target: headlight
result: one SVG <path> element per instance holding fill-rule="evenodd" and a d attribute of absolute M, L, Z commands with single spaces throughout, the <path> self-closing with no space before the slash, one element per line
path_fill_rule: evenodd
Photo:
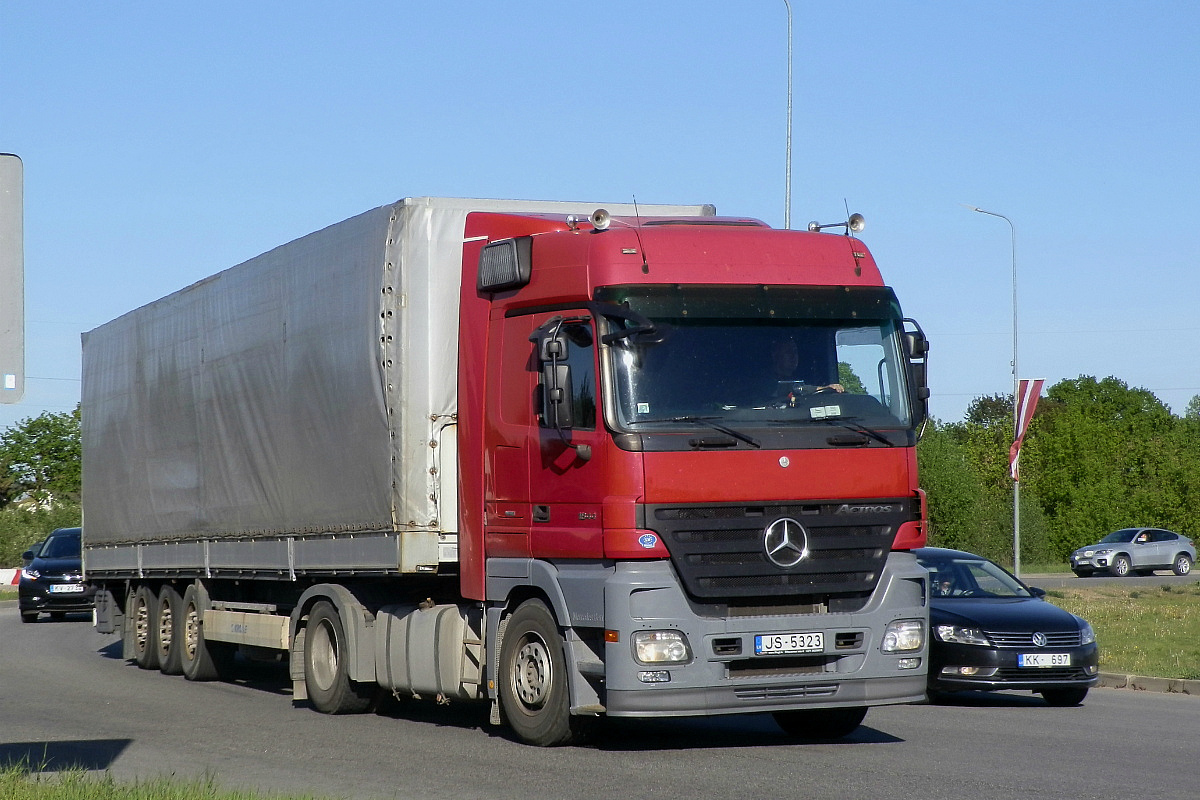
<path fill-rule="evenodd" d="M 951 643 L 990 646 L 990 643 L 981 630 L 976 628 L 968 628 L 951 625 L 936 625 L 934 629 L 934 636 L 941 641 Z"/>
<path fill-rule="evenodd" d="M 24 568 L 22 571 L 22 576 L 29 580 L 36 580 L 40 578 L 40 573 L 37 569 Z"/>
<path fill-rule="evenodd" d="M 1096 638 L 1093 630 L 1089 623 L 1084 622 L 1081 631 L 1081 636 L 1080 643 L 1083 645 L 1091 644 L 1095 642 Z"/>
<path fill-rule="evenodd" d="M 920 651 L 924 644 L 924 624 L 919 620 L 897 620 L 889 623 L 884 633 L 881 646 L 881 651 L 887 653 Z"/>
<path fill-rule="evenodd" d="M 1095 555 L 1105 555 L 1109 554 L 1113 552 L 1113 548 L 1103 548 L 1097 549 L 1094 552 Z"/>
<path fill-rule="evenodd" d="M 633 634 L 634 656 L 637 661 L 644 664 L 684 663 L 691 660 L 691 654 L 687 639 L 680 631 L 640 631 Z"/>

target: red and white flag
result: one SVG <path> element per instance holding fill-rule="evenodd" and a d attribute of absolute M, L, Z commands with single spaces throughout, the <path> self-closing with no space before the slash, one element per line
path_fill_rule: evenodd
<path fill-rule="evenodd" d="M 1034 413 L 1045 379 L 1037 379 L 1033 380 L 1023 379 L 1019 381 L 1019 391 L 1016 401 L 1016 428 L 1014 441 L 1010 449 L 1010 473 L 1014 481 L 1019 480 L 1019 470 L 1018 461 L 1022 442 Z"/>

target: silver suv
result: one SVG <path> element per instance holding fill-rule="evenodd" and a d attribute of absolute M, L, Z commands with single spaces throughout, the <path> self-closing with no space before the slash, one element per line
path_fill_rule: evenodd
<path fill-rule="evenodd" d="M 1077 576 L 1086 577 L 1097 571 L 1106 570 L 1116 576 L 1122 577 L 1132 574 L 1146 574 L 1158 569 L 1172 569 L 1176 575 L 1184 576 L 1189 573 L 1196 558 L 1196 551 L 1191 539 L 1168 530 L 1153 528 L 1125 528 L 1110 534 L 1097 543 L 1075 550 L 1070 557 L 1071 568 Z"/>

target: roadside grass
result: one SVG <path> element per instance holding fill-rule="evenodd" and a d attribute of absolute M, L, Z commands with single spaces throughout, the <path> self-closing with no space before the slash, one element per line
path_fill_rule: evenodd
<path fill-rule="evenodd" d="M 81 770 L 67 770 L 60 772 L 36 772 L 23 765 L 9 765 L 0 770 L 0 800 L 316 800 L 314 795 L 290 795 L 219 789 L 212 777 L 188 781 L 167 777 L 118 784 L 110 774 L 93 775 Z"/>
<path fill-rule="evenodd" d="M 1104 672 L 1192 680 L 1200 679 L 1200 582 L 1135 588 L 1116 584 L 1051 590 L 1047 592 L 1048 599 L 1055 604 L 1086 619 L 1095 630 L 1100 650 L 1100 669 Z"/>

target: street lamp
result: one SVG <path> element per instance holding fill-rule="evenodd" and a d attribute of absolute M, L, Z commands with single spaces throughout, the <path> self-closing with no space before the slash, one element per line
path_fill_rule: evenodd
<path fill-rule="evenodd" d="M 1013 437 L 1015 442 L 1020 433 L 1020 424 L 1018 408 L 1018 399 L 1020 392 L 1018 365 L 1018 315 L 1017 292 L 1016 249 L 1015 226 L 1010 218 L 1004 215 L 972 206 L 966 206 L 969 210 L 1003 219 L 1010 226 L 1012 261 L 1012 367 L 1014 389 L 1013 394 Z M 1020 578 L 1020 545 L 1019 480 L 1014 477 L 1013 496 L 1013 523 L 1014 527 L 1013 540 L 1014 574 Z"/>
<path fill-rule="evenodd" d="M 783 0 L 787 13 L 788 62 L 787 67 L 787 110 L 786 133 L 785 180 L 785 206 L 784 225 L 785 229 L 790 229 L 791 195 L 792 180 L 791 176 L 792 156 L 792 50 L 792 14 L 789 0 Z"/>

